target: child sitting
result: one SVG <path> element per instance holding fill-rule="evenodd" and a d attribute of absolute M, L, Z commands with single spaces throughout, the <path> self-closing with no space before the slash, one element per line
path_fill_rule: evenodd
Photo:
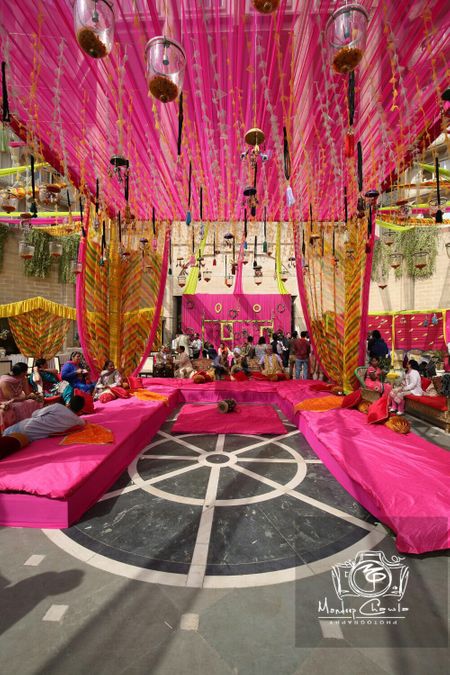
<path fill-rule="evenodd" d="M 368 368 L 366 372 L 365 383 L 365 388 L 382 393 L 388 391 L 391 389 L 390 385 L 382 383 L 382 378 L 383 372 L 379 366 L 379 359 L 376 357 L 372 357 Z"/>

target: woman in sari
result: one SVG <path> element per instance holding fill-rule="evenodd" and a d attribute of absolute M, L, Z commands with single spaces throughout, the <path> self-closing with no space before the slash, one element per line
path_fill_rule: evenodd
<path fill-rule="evenodd" d="M 71 358 L 63 366 L 61 372 L 61 379 L 69 383 L 73 390 L 76 389 L 90 393 L 94 390 L 95 384 L 86 383 L 86 376 L 89 371 L 81 367 L 82 353 L 76 351 L 71 354 Z"/>
<path fill-rule="evenodd" d="M 116 398 L 129 398 L 129 394 L 126 390 L 122 388 L 123 379 L 121 373 L 115 366 L 113 360 L 107 360 L 104 365 L 96 384 L 94 392 L 94 400 L 100 399 L 103 402 L 107 402 Z"/>
<path fill-rule="evenodd" d="M 56 374 L 57 371 L 48 368 L 48 364 L 46 359 L 42 358 L 36 360 L 32 373 L 28 379 L 32 389 L 36 393 L 44 394 L 44 398 L 56 396 L 58 392 L 55 392 L 55 387 L 59 384 L 59 380 Z"/>
<path fill-rule="evenodd" d="M 0 403 L 4 411 L 4 423 L 5 427 L 9 425 L 31 417 L 33 412 L 43 406 L 35 393 L 29 393 L 30 389 L 27 379 L 27 372 L 28 368 L 26 363 L 17 363 L 12 368 L 11 374 L 0 376 Z M 10 421 L 12 417 L 11 412 L 14 414 L 14 420 Z"/>

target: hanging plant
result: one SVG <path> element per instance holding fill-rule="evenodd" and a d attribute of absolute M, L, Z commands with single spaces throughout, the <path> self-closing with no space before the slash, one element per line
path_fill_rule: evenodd
<path fill-rule="evenodd" d="M 427 226 L 423 227 L 418 227 L 402 232 L 396 237 L 397 241 L 394 245 L 396 253 L 402 253 L 404 257 L 404 264 L 394 271 L 396 278 L 400 278 L 405 272 L 409 278 L 424 279 L 430 278 L 434 274 L 436 265 L 436 258 L 438 250 L 438 232 L 436 228 L 432 226 Z M 415 265 L 414 254 L 420 252 L 425 252 L 428 254 L 427 259 L 427 264 L 422 269 L 418 269 Z"/>
<path fill-rule="evenodd" d="M 2 224 L 0 222 L 0 273 L 1 271 L 3 266 L 4 252 L 5 242 L 8 235 L 10 231 L 8 225 Z"/>
<path fill-rule="evenodd" d="M 78 259 L 78 251 L 80 240 L 80 236 L 77 234 L 73 234 L 63 237 L 59 241 L 63 247 L 62 255 L 59 260 L 59 279 L 60 283 L 75 283 L 76 278 L 72 268 L 72 261 Z"/>
<path fill-rule="evenodd" d="M 376 240 L 374 245 L 371 278 L 373 282 L 378 282 L 382 279 L 386 279 L 389 271 L 389 256 L 390 252 L 388 247 L 383 243 L 381 239 Z"/>
<path fill-rule="evenodd" d="M 31 276 L 41 278 L 46 278 L 49 274 L 51 266 L 52 260 L 49 249 L 50 235 L 35 228 L 34 228 L 26 234 L 25 237 L 26 242 L 34 247 L 34 253 L 32 258 L 24 261 L 24 271 L 26 276 Z"/>

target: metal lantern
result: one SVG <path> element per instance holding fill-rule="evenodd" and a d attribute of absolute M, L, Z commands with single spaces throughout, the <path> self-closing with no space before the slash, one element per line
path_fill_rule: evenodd
<path fill-rule="evenodd" d="M 184 49 L 178 42 L 162 36 L 158 36 L 149 40 L 145 49 L 145 54 L 147 75 L 147 79 L 149 90 L 153 97 L 163 103 L 167 103 L 175 100 L 182 93 L 183 82 L 186 65 L 186 57 Z"/>
<path fill-rule="evenodd" d="M 263 14 L 271 14 L 277 10 L 281 0 L 252 0 L 252 4 L 255 10 Z"/>
<path fill-rule="evenodd" d="M 401 266 L 403 259 L 403 254 L 399 253 L 394 253 L 389 256 L 390 264 L 390 265 L 393 269 L 397 269 Z"/>
<path fill-rule="evenodd" d="M 19 255 L 24 259 L 30 259 L 32 258 L 34 254 L 35 248 L 33 245 L 28 244 L 25 240 L 21 240 L 20 242 L 19 240 Z"/>
<path fill-rule="evenodd" d="M 415 268 L 420 270 L 426 267 L 429 261 L 428 251 L 419 251 L 413 254 L 413 260 Z"/>
<path fill-rule="evenodd" d="M 344 74 L 352 72 L 357 67 L 361 60 L 365 51 L 368 19 L 368 15 L 365 9 L 359 4 L 349 4 L 341 7 L 335 11 L 328 21 L 326 28 L 326 34 L 332 53 L 332 62 L 333 68 L 337 73 Z"/>
<path fill-rule="evenodd" d="M 51 256 L 56 257 L 61 257 L 63 252 L 63 248 L 62 244 L 54 241 L 49 242 L 49 252 Z"/>
<path fill-rule="evenodd" d="M 105 0 L 75 0 L 74 9 L 74 19 L 76 38 L 81 49 L 89 56 L 96 59 L 100 59 L 105 57 L 111 52 L 114 41 L 114 15 L 112 2 Z"/>

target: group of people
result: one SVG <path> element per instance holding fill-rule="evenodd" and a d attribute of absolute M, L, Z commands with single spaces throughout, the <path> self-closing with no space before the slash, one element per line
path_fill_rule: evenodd
<path fill-rule="evenodd" d="M 63 365 L 60 376 L 56 370 L 49 368 L 46 358 L 37 359 L 30 375 L 28 374 L 28 365 L 23 362 L 16 363 L 12 368 L 11 373 L 0 376 L 0 430 L 5 436 L 14 433 L 22 433 L 32 440 L 63 432 L 84 424 L 78 416 L 83 410 L 86 402 L 83 394 L 92 394 L 94 399 L 99 399 L 106 402 L 116 398 L 130 396 L 122 387 L 123 379 L 119 371 L 111 360 L 107 360 L 96 382 L 89 382 L 89 372 L 82 360 L 82 352 L 73 352 L 70 359 Z M 53 397 L 55 403 L 50 402 Z M 50 405 L 44 406 L 47 401 Z"/>
<path fill-rule="evenodd" d="M 203 343 L 197 333 L 191 338 L 186 335 L 178 334 L 172 343 L 172 349 L 177 351 L 174 357 L 168 347 L 162 347 L 156 358 L 156 371 L 158 375 L 186 378 L 193 377 L 196 372 L 192 361 L 202 356 L 210 360 L 210 369 L 216 380 L 229 376 L 234 377 L 240 370 L 247 375 L 251 372 L 258 371 L 274 379 L 284 379 L 293 378 L 302 379 L 308 379 L 311 350 L 307 332 L 303 331 L 299 337 L 297 332 L 284 334 L 281 329 L 274 333 L 271 342 L 267 343 L 265 337 L 261 336 L 255 345 L 253 336 L 248 336 L 244 344 L 233 349 L 228 348 L 225 342 L 221 342 L 217 350 L 210 342 Z"/>

